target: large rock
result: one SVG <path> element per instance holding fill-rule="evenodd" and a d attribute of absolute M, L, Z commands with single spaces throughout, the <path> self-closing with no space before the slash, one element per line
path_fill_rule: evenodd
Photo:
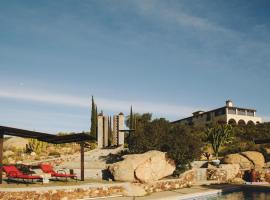
<path fill-rule="evenodd" d="M 241 169 L 250 169 L 255 167 L 256 168 L 261 168 L 265 165 L 265 161 L 264 157 L 260 152 L 252 151 L 245 151 L 247 152 L 243 152 L 235 154 L 230 154 L 224 157 L 223 162 L 223 163 L 228 164 L 239 164 Z"/>
<path fill-rule="evenodd" d="M 254 163 L 255 168 L 263 168 L 265 164 L 265 160 L 263 154 L 259 152 L 253 151 L 245 151 L 247 152 L 242 152 L 241 154 L 248 158 L 251 162 L 252 160 L 253 165 Z"/>
<path fill-rule="evenodd" d="M 115 180 L 122 181 L 137 182 L 135 181 L 145 182 L 149 182 L 157 180 L 170 175 L 174 172 L 175 168 L 175 164 L 173 160 L 169 159 L 164 152 L 154 151 L 150 151 L 143 154 L 136 154 L 123 156 L 124 160 L 113 164 L 108 167 L 113 176 Z"/>
<path fill-rule="evenodd" d="M 21 149 L 21 150 L 26 148 L 26 144 L 28 144 L 28 140 L 23 138 L 17 137 L 13 137 L 9 139 L 4 142 L 4 149 Z"/>
<path fill-rule="evenodd" d="M 235 178 L 239 172 L 240 168 L 240 165 L 238 164 L 220 164 L 219 167 L 219 169 L 225 170 L 227 173 L 227 180 L 231 180 Z"/>

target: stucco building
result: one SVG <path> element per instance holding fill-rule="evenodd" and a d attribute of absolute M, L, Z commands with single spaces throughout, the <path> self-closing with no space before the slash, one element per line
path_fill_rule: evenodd
<path fill-rule="evenodd" d="M 256 116 L 256 111 L 257 110 L 248 108 L 236 107 L 234 106 L 232 101 L 231 100 L 227 100 L 225 106 L 212 110 L 206 112 L 202 111 L 197 111 L 193 113 L 193 116 L 182 119 L 172 122 L 172 124 L 178 123 L 180 124 L 197 125 L 210 123 L 237 124 L 242 125 L 253 124 L 257 124 L 262 122 L 261 118 Z"/>

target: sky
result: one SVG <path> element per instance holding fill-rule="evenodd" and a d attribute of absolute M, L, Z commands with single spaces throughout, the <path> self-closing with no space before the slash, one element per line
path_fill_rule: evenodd
<path fill-rule="evenodd" d="M 189 116 L 196 110 L 207 110 L 223 106 L 228 98 L 237 106 L 257 109 L 257 115 L 263 117 L 264 121 L 270 121 L 270 94 L 269 90 L 270 80 L 270 0 L 233 0 L 229 1 L 219 0 L 112 0 L 48 0 L 44 1 L 28 0 L 0 0 L 0 125 L 54 133 L 62 131 L 69 132 L 89 131 L 90 124 L 91 96 L 93 95 L 98 108 L 106 114 L 111 115 L 123 112 L 128 116 L 131 104 L 136 113 L 150 112 L 155 117 L 164 117 L 171 121 Z"/>

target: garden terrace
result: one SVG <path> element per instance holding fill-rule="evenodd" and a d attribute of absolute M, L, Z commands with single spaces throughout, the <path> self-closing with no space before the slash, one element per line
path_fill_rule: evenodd
<path fill-rule="evenodd" d="M 74 143 L 72 142 L 80 143 L 81 147 L 81 152 L 80 150 L 81 156 L 81 179 L 83 182 L 84 178 L 84 152 L 85 142 L 91 140 L 92 140 L 96 139 L 87 134 L 83 133 L 75 133 L 67 135 L 61 135 L 61 136 L 45 133 L 14 128 L 10 127 L 0 126 L 0 164 L 3 164 L 3 149 L 4 135 L 14 136 L 18 137 L 29 138 L 37 139 L 37 140 L 50 143 L 55 144 Z M 0 168 L 0 184 L 2 184 L 2 168 Z"/>

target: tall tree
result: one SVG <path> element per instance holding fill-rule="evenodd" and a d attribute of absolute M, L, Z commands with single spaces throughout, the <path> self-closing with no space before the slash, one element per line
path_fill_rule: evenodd
<path fill-rule="evenodd" d="M 97 107 L 94 101 L 94 97 L 92 95 L 92 100 L 91 115 L 91 126 L 90 135 L 96 138 L 97 132 Z"/>
<path fill-rule="evenodd" d="M 129 122 L 129 129 L 134 129 L 134 121 L 133 114 L 132 105 L 130 109 Z"/>

